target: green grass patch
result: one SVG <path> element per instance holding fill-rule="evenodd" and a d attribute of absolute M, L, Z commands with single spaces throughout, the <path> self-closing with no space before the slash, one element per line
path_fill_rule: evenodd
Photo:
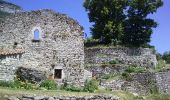
<path fill-rule="evenodd" d="M 158 61 L 157 65 L 154 71 L 156 72 L 160 72 L 164 71 L 168 69 L 170 69 L 170 64 L 165 64 L 167 63 L 163 60 L 158 60 Z"/>
<path fill-rule="evenodd" d="M 125 72 L 130 73 L 143 73 L 147 71 L 144 67 L 133 66 L 129 66 L 125 71 Z"/>
<path fill-rule="evenodd" d="M 166 94 L 153 94 L 148 96 L 147 95 L 146 100 L 170 100 L 170 95 Z"/>
<path fill-rule="evenodd" d="M 142 99 L 144 98 L 141 96 L 135 96 L 131 93 L 123 91 L 114 91 L 98 90 L 94 92 L 96 93 L 82 92 L 73 92 L 61 90 L 31 90 L 19 89 L 0 87 L 0 96 L 2 96 L 2 97 L 6 95 L 13 96 L 19 96 L 19 97 L 23 95 L 29 95 L 46 96 L 83 96 L 100 95 L 112 95 L 120 97 L 120 100 L 170 100 L 170 95 L 166 94 L 151 94 L 147 96 L 143 97 L 146 98 L 147 99 Z"/>
<path fill-rule="evenodd" d="M 40 87 L 42 87 L 48 90 L 56 90 L 58 86 L 54 80 L 47 80 L 43 81 L 40 85 Z"/>

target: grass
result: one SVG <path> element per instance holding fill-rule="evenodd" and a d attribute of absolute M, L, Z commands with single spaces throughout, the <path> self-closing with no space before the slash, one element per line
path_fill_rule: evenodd
<path fill-rule="evenodd" d="M 11 96 L 16 96 L 20 97 L 24 95 L 29 95 L 36 96 L 34 95 L 41 96 L 88 96 L 101 94 L 102 95 L 112 95 L 120 97 L 120 100 L 170 100 L 170 95 L 164 94 L 153 94 L 145 97 L 147 99 L 142 99 L 143 97 L 141 96 L 135 96 L 131 93 L 123 91 L 107 91 L 103 89 L 102 91 L 102 89 L 98 90 L 94 93 L 82 92 L 72 92 L 60 90 L 31 90 L 19 89 L 15 89 L 0 87 L 0 96 L 3 97 L 6 95 Z M 0 99 L 4 100 L 1 98 L 0 98 Z"/>
<path fill-rule="evenodd" d="M 105 79 L 106 79 L 107 83 L 108 82 L 115 80 L 121 79 L 121 74 L 117 74 L 113 73 L 112 74 L 108 74 L 104 75 L 100 78 Z"/>
<path fill-rule="evenodd" d="M 170 64 L 165 64 L 167 65 L 165 66 L 170 68 Z"/>
<path fill-rule="evenodd" d="M 61 90 L 32 90 L 18 89 L 8 88 L 0 87 L 0 93 L 1 97 L 3 95 L 12 95 L 16 96 L 29 95 L 33 95 L 48 96 L 74 96 L 72 95 L 81 96 L 89 95 L 93 95 L 96 93 L 81 92 L 73 92 Z"/>
<path fill-rule="evenodd" d="M 153 94 L 148 96 L 145 98 L 148 100 L 170 100 L 170 95 L 166 94 Z"/>
<path fill-rule="evenodd" d="M 112 92 L 104 90 L 99 90 L 94 93 L 82 92 L 72 92 L 60 90 L 32 90 L 16 89 L 6 88 L 0 87 L 0 96 L 2 96 L 3 98 L 4 95 L 15 96 L 21 97 L 23 95 L 30 95 L 45 96 L 88 96 L 100 94 L 105 95 L 114 95 L 120 97 L 120 100 L 136 100 L 132 98 L 134 98 L 133 94 L 127 92 L 121 91 L 116 91 Z"/>

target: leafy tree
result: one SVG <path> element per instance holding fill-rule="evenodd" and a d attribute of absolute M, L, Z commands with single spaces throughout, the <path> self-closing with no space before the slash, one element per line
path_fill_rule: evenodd
<path fill-rule="evenodd" d="M 129 6 L 129 8 L 127 10 L 127 19 L 125 25 L 125 32 L 123 40 L 123 43 L 127 45 L 136 46 L 141 46 L 147 44 L 149 41 L 150 43 L 150 37 L 152 33 L 153 33 L 152 28 L 156 28 L 157 27 L 157 23 L 152 19 L 148 18 L 148 15 L 151 14 L 152 14 L 157 11 L 157 9 L 163 5 L 163 2 L 160 0 L 129 0 L 128 4 Z"/>
<path fill-rule="evenodd" d="M 165 52 L 162 57 L 169 65 L 170 63 L 170 50 L 169 52 Z"/>
<path fill-rule="evenodd" d="M 85 0 L 84 5 L 85 8 L 88 13 L 89 18 L 90 22 L 94 23 L 94 24 L 91 28 L 92 38 L 97 39 L 107 44 L 112 43 L 122 42 L 124 45 L 129 46 L 140 46 L 147 45 L 148 42 L 150 42 L 150 37 L 152 33 L 152 28 L 156 28 L 157 27 L 157 23 L 152 19 L 148 18 L 148 15 L 153 13 L 157 11 L 157 9 L 163 5 L 163 2 L 160 0 Z"/>
<path fill-rule="evenodd" d="M 156 52 L 156 56 L 157 60 L 162 60 L 162 55 L 160 53 Z"/>
<path fill-rule="evenodd" d="M 100 39 L 100 41 L 107 44 L 113 42 L 115 43 L 121 40 L 121 37 L 124 31 L 123 22 L 124 21 L 126 17 L 124 13 L 124 9 L 126 8 L 127 4 L 127 0 L 85 0 L 84 5 L 85 8 L 88 12 L 89 20 L 94 23 L 93 27 L 91 27 L 92 35 L 93 38 L 96 39 Z"/>

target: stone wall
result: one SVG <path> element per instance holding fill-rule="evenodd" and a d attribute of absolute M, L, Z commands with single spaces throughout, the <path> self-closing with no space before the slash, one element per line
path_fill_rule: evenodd
<path fill-rule="evenodd" d="M 60 14 L 50 10 L 39 10 L 37 11 L 25 12 L 15 13 L 17 14 L 12 14 L 4 19 L 3 22 L 0 22 L 0 46 L 1 48 L 5 48 L 12 49 L 16 47 L 18 48 L 22 48 L 26 51 L 25 52 L 19 62 L 15 63 L 19 63 L 13 67 L 21 67 L 32 68 L 38 70 L 44 71 L 46 72 L 48 77 L 53 78 L 54 78 L 54 73 L 55 69 L 61 69 L 62 71 L 62 80 L 71 84 L 77 84 L 79 85 L 84 82 L 83 77 L 84 79 L 84 49 L 83 30 L 81 26 L 74 20 L 63 14 Z M 39 31 L 39 40 L 35 40 L 34 37 L 34 33 L 35 29 Z M 6 73 L 7 75 L 11 73 Z"/>
<path fill-rule="evenodd" d="M 158 88 L 160 93 L 166 93 L 170 94 L 170 70 L 166 70 L 168 71 L 156 73 L 155 75 Z"/>
<path fill-rule="evenodd" d="M 125 72 L 123 71 L 129 67 L 130 66 L 125 65 L 117 64 L 119 65 L 114 64 L 116 65 L 107 64 L 109 65 L 105 64 L 107 65 L 103 64 L 87 64 L 85 67 L 85 69 L 91 72 L 93 77 L 96 77 L 97 78 L 101 76 L 109 74 L 113 74 L 114 73 L 115 74 Z"/>
<path fill-rule="evenodd" d="M 151 92 L 157 92 L 157 88 L 155 76 L 155 73 L 152 73 L 148 72 L 146 73 L 140 73 L 134 74 L 131 76 L 131 80 L 129 80 L 122 85 L 122 89 L 126 91 L 129 91 L 135 93 L 147 95 L 148 94 Z"/>
<path fill-rule="evenodd" d="M 117 60 L 124 64 L 128 64 L 140 66 L 147 67 L 155 67 L 157 63 L 156 56 L 157 55 L 155 55 L 153 50 L 148 48 L 124 48 L 126 47 L 118 48 L 109 47 L 103 48 L 98 48 L 92 47 L 94 48 L 85 48 L 85 63 L 88 64 L 95 64 L 106 63 L 113 60 Z"/>
<path fill-rule="evenodd" d="M 18 65 L 18 63 L 20 60 L 20 55 L 10 55 L 6 56 L 0 55 L 0 80 L 7 80 L 5 81 L 13 80 L 15 76 L 15 73 L 17 69 L 16 65 Z"/>
<path fill-rule="evenodd" d="M 110 95 L 111 96 L 107 95 L 93 95 L 91 96 L 55 96 L 51 97 L 45 96 L 25 96 L 19 97 L 11 96 L 6 99 L 10 100 L 21 100 L 19 99 L 24 100 L 120 100 L 119 97 Z"/>
<path fill-rule="evenodd" d="M 47 79 L 46 76 L 45 72 L 33 69 L 27 68 L 19 67 L 16 72 L 17 78 L 18 78 L 22 81 L 27 82 L 25 81 L 29 82 L 34 83 L 39 83 Z"/>
<path fill-rule="evenodd" d="M 154 92 L 165 93 L 170 94 L 170 70 L 169 72 L 168 70 L 163 72 L 149 73 L 150 72 L 144 73 L 139 73 L 131 75 L 131 80 L 125 80 L 119 79 L 110 81 L 102 80 L 100 83 L 100 85 L 106 88 L 108 88 L 112 90 L 123 90 L 135 93 L 146 95 L 150 93 L 150 92 Z"/>

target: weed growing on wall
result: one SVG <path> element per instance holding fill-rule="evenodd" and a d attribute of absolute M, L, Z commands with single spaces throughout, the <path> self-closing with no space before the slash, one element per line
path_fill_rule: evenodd
<path fill-rule="evenodd" d="M 86 92 L 95 92 L 96 89 L 97 91 L 98 87 L 98 82 L 95 80 L 86 80 L 85 82 L 84 89 L 82 89 Z"/>
<path fill-rule="evenodd" d="M 42 87 L 48 90 L 56 90 L 57 89 L 57 85 L 55 81 L 53 80 L 47 80 L 43 81 L 40 85 L 40 87 Z"/>

